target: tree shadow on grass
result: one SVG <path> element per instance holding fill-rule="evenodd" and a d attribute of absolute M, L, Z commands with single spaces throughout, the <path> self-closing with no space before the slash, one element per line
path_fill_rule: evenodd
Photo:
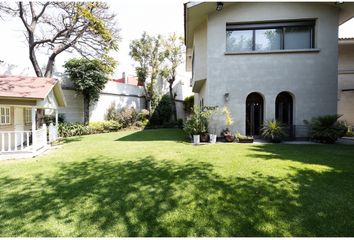
<path fill-rule="evenodd" d="M 186 142 L 187 140 L 186 134 L 180 129 L 145 129 L 145 130 L 137 132 L 135 132 L 126 136 L 116 139 L 116 141 L 169 141 L 182 142 Z"/>
<path fill-rule="evenodd" d="M 77 142 L 82 141 L 83 137 L 81 136 L 78 136 L 74 137 L 62 138 L 58 140 L 57 141 L 55 144 L 56 145 L 60 145 L 69 143 L 73 142 Z"/>
<path fill-rule="evenodd" d="M 286 179 L 269 176 L 256 172 L 249 178 L 232 177 L 226 178 L 218 175 L 210 164 L 191 160 L 186 164 L 178 164 L 168 161 L 157 161 L 152 157 L 147 157 L 138 161 L 124 161 L 97 156 L 80 163 L 63 164 L 54 176 L 38 175 L 31 179 L 0 178 L 0 236 L 181 236 L 334 236 L 349 236 L 354 234 L 352 212 L 352 204 L 335 197 L 326 200 L 325 196 L 313 195 L 313 191 L 325 192 L 328 181 L 339 176 L 338 173 L 316 173 L 312 171 L 300 171 L 295 175 L 289 175 Z M 342 190 L 338 189 L 332 191 L 352 201 L 353 191 L 346 187 Z M 66 232 L 60 232 L 61 228 L 67 228 Z M 339 215 L 346 210 L 347 216 Z"/>

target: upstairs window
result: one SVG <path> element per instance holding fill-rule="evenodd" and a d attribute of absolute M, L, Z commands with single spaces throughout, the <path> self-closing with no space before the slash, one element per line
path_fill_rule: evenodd
<path fill-rule="evenodd" d="M 281 22 L 271 23 L 249 24 L 232 24 L 230 23 L 226 25 L 226 51 L 229 52 L 262 51 L 297 49 L 309 49 L 314 48 L 314 34 L 315 20 L 309 20 L 307 21 L 301 21 Z"/>
<path fill-rule="evenodd" d="M 10 119 L 10 107 L 0 107 L 0 125 L 9 125 L 11 124 Z"/>

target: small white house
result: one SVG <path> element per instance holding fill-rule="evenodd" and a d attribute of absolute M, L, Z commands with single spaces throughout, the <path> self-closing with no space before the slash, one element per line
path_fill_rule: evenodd
<path fill-rule="evenodd" d="M 48 143 L 56 140 L 57 136 L 58 114 L 58 107 L 64 107 L 66 104 L 62 90 L 58 81 L 52 78 L 46 78 L 19 76 L 0 76 L 0 159 L 11 158 L 15 158 L 25 155 L 23 154 L 32 155 L 37 154 L 46 149 Z M 45 123 L 45 118 L 52 122 L 47 127 Z"/>

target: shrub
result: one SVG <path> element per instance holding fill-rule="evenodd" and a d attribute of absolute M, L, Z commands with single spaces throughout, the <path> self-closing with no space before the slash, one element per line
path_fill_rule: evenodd
<path fill-rule="evenodd" d="M 138 114 L 138 118 L 141 122 L 142 121 L 148 120 L 149 116 L 149 111 L 145 109 L 142 109 L 140 113 Z"/>
<path fill-rule="evenodd" d="M 82 123 L 60 123 L 58 127 L 59 136 L 63 137 L 67 137 L 84 135 L 91 134 L 91 129 L 86 125 Z"/>
<path fill-rule="evenodd" d="M 184 99 L 184 109 L 186 113 L 187 114 L 191 114 L 193 112 L 194 100 L 194 95 L 187 97 Z"/>
<path fill-rule="evenodd" d="M 225 106 L 222 111 L 225 117 L 225 123 L 227 127 L 224 129 L 223 129 L 221 134 L 225 139 L 225 141 L 229 142 L 233 142 L 235 139 L 235 137 L 231 130 L 231 126 L 234 122 L 232 118 L 231 113 L 227 107 Z"/>
<path fill-rule="evenodd" d="M 184 125 L 183 119 L 178 119 L 177 122 L 177 127 L 180 129 L 184 128 L 183 127 L 183 123 Z"/>
<path fill-rule="evenodd" d="M 108 121 L 96 122 L 90 122 L 89 126 L 92 133 L 104 133 L 108 132 L 117 131 L 120 129 L 121 129 L 122 126 L 119 122 L 112 120 Z"/>
<path fill-rule="evenodd" d="M 121 124 L 115 121 L 110 120 L 112 121 L 95 122 L 91 122 L 88 126 L 82 123 L 60 123 L 58 128 L 59 134 L 59 136 L 63 137 L 67 137 L 85 135 L 110 132 L 117 131 L 121 128 Z"/>
<path fill-rule="evenodd" d="M 196 106 L 193 107 L 193 112 L 191 118 L 187 120 L 183 128 L 186 133 L 190 135 L 195 135 L 203 133 L 206 133 L 208 130 L 208 119 L 212 113 L 213 110 L 206 108 L 203 110 Z"/>
<path fill-rule="evenodd" d="M 261 133 L 264 138 L 269 141 L 274 143 L 278 143 L 282 141 L 282 140 L 286 135 L 284 131 L 283 127 L 279 121 L 275 120 L 267 120 L 265 124 L 261 129 Z"/>
<path fill-rule="evenodd" d="M 315 141 L 317 141 L 323 143 L 335 143 L 337 139 L 344 136 L 347 131 L 347 127 L 345 126 L 344 122 L 337 120 L 342 116 L 340 115 L 323 115 L 325 116 L 320 116 L 312 119 L 310 123 L 311 133 L 311 138 Z"/>
<path fill-rule="evenodd" d="M 169 95 L 164 95 L 160 100 L 155 108 L 155 109 L 150 119 L 150 125 L 156 125 L 160 126 L 169 123 L 172 115 L 172 101 Z"/>
<path fill-rule="evenodd" d="M 352 129 L 352 127 L 348 127 L 347 130 L 347 132 L 345 134 L 346 137 L 354 137 L 354 133 Z"/>
<path fill-rule="evenodd" d="M 115 120 L 119 122 L 122 126 L 124 128 L 131 126 L 136 122 L 138 118 L 138 114 L 134 107 L 125 107 L 118 112 Z"/>
<path fill-rule="evenodd" d="M 106 116 L 106 120 L 117 120 L 117 110 L 114 103 L 113 102 L 107 110 Z"/>

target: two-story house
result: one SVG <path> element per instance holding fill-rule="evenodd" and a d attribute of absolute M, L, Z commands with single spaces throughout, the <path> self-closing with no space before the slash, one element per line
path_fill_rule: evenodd
<path fill-rule="evenodd" d="M 299 137 L 305 137 L 307 133 L 304 124 L 304 120 L 309 120 L 320 115 L 337 114 L 338 68 L 338 26 L 354 16 L 354 3 L 340 3 L 270 2 L 266 3 L 258 2 L 209 2 L 195 3 L 191 2 L 185 4 L 185 42 L 187 49 L 187 70 L 192 71 L 192 84 L 195 95 L 195 104 L 220 107 L 227 106 L 232 114 L 234 121 L 233 130 L 248 135 L 259 135 L 261 126 L 267 119 L 277 119 L 288 126 L 294 136 Z M 211 125 L 216 133 L 220 134 L 225 125 L 223 118 L 219 117 Z"/>

